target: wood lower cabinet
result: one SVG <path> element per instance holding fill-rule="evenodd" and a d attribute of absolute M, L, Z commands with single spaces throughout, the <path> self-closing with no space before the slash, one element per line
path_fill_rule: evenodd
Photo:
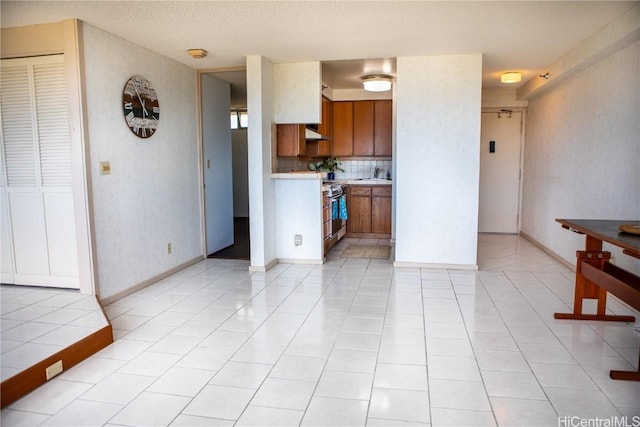
<path fill-rule="evenodd" d="M 371 233 L 371 214 L 372 210 L 371 199 L 371 187 L 355 186 L 350 186 L 348 193 L 349 198 L 347 201 L 348 216 L 347 225 L 347 233 Z"/>
<path fill-rule="evenodd" d="M 373 186 L 357 185 L 350 185 L 347 194 L 348 197 L 347 206 L 349 217 L 347 221 L 347 237 L 354 237 L 389 238 L 391 233 L 391 214 L 392 208 L 391 185 L 377 185 Z"/>
<path fill-rule="evenodd" d="M 391 234 L 391 213 L 392 209 L 391 186 L 383 188 L 373 188 L 371 202 L 372 207 L 371 210 L 371 233 L 387 234 Z"/>

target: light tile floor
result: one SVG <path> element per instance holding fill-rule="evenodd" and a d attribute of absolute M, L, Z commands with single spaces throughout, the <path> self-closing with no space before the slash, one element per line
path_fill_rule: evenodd
<path fill-rule="evenodd" d="M 573 273 L 519 236 L 479 235 L 479 271 L 412 269 L 394 269 L 389 260 L 343 259 L 338 254 L 349 242 L 342 242 L 322 266 L 278 265 L 267 273 L 250 273 L 246 261 L 206 260 L 106 307 L 114 327 L 115 343 L 1 411 L 2 425 L 216 426 L 293 425 L 340 426 L 559 425 L 559 417 L 603 418 L 640 415 L 640 382 L 613 381 L 607 376 L 610 369 L 636 369 L 640 342 L 627 324 L 553 320 L 554 311 L 568 311 L 572 302 Z M 630 309 L 610 299 L 609 311 L 629 314 Z"/>
<path fill-rule="evenodd" d="M 85 337 L 108 325 L 103 313 L 95 297 L 91 295 L 81 295 L 78 290 L 7 285 L 0 285 L 1 308 L 0 313 L 0 347 L 1 351 L 0 364 L 0 376 L 3 381 Z"/>

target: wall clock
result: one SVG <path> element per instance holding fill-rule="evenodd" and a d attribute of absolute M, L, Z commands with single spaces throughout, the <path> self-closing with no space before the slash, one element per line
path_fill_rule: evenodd
<path fill-rule="evenodd" d="M 153 135 L 157 129 L 160 115 L 158 98 L 155 91 L 148 80 L 141 76 L 133 76 L 127 82 L 124 88 L 122 101 L 125 121 L 132 132 L 141 138 L 147 138 Z"/>

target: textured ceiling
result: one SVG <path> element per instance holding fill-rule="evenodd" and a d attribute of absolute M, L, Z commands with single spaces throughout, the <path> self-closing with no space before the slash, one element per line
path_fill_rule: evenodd
<path fill-rule="evenodd" d="M 637 2 L 595 1 L 561 2 L 541 1 L 537 2 L 519 1 L 498 2 L 472 1 L 257 1 L 7 1 L 0 2 L 2 28 L 59 21 L 68 18 L 78 18 L 94 26 L 194 68 L 203 69 L 244 65 L 246 55 L 263 55 L 275 63 L 311 61 L 326 61 L 385 58 L 390 59 L 401 56 L 483 53 L 483 87 L 500 86 L 499 77 L 501 71 L 514 70 L 523 72 L 523 82 L 633 6 Z M 359 79 L 345 77 L 346 73 L 363 75 L 385 61 L 338 61 L 327 66 L 325 79 L 335 82 L 335 88 L 361 87 Z M 210 56 L 201 60 L 192 59 L 184 51 L 190 48 L 205 48 Z"/>

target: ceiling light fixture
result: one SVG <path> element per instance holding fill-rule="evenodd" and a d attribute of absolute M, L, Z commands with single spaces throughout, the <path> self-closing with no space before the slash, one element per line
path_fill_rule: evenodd
<path fill-rule="evenodd" d="M 501 75 L 501 82 L 504 83 L 517 83 L 521 81 L 522 75 L 520 72 L 506 72 Z"/>
<path fill-rule="evenodd" d="M 365 91 L 376 92 L 382 92 L 390 90 L 392 85 L 391 77 L 383 75 L 374 75 L 372 76 L 367 76 L 363 77 L 363 85 Z"/>
<path fill-rule="evenodd" d="M 196 59 L 201 59 L 205 57 L 206 57 L 208 52 L 204 49 L 188 49 L 187 52 L 189 55 Z"/>

